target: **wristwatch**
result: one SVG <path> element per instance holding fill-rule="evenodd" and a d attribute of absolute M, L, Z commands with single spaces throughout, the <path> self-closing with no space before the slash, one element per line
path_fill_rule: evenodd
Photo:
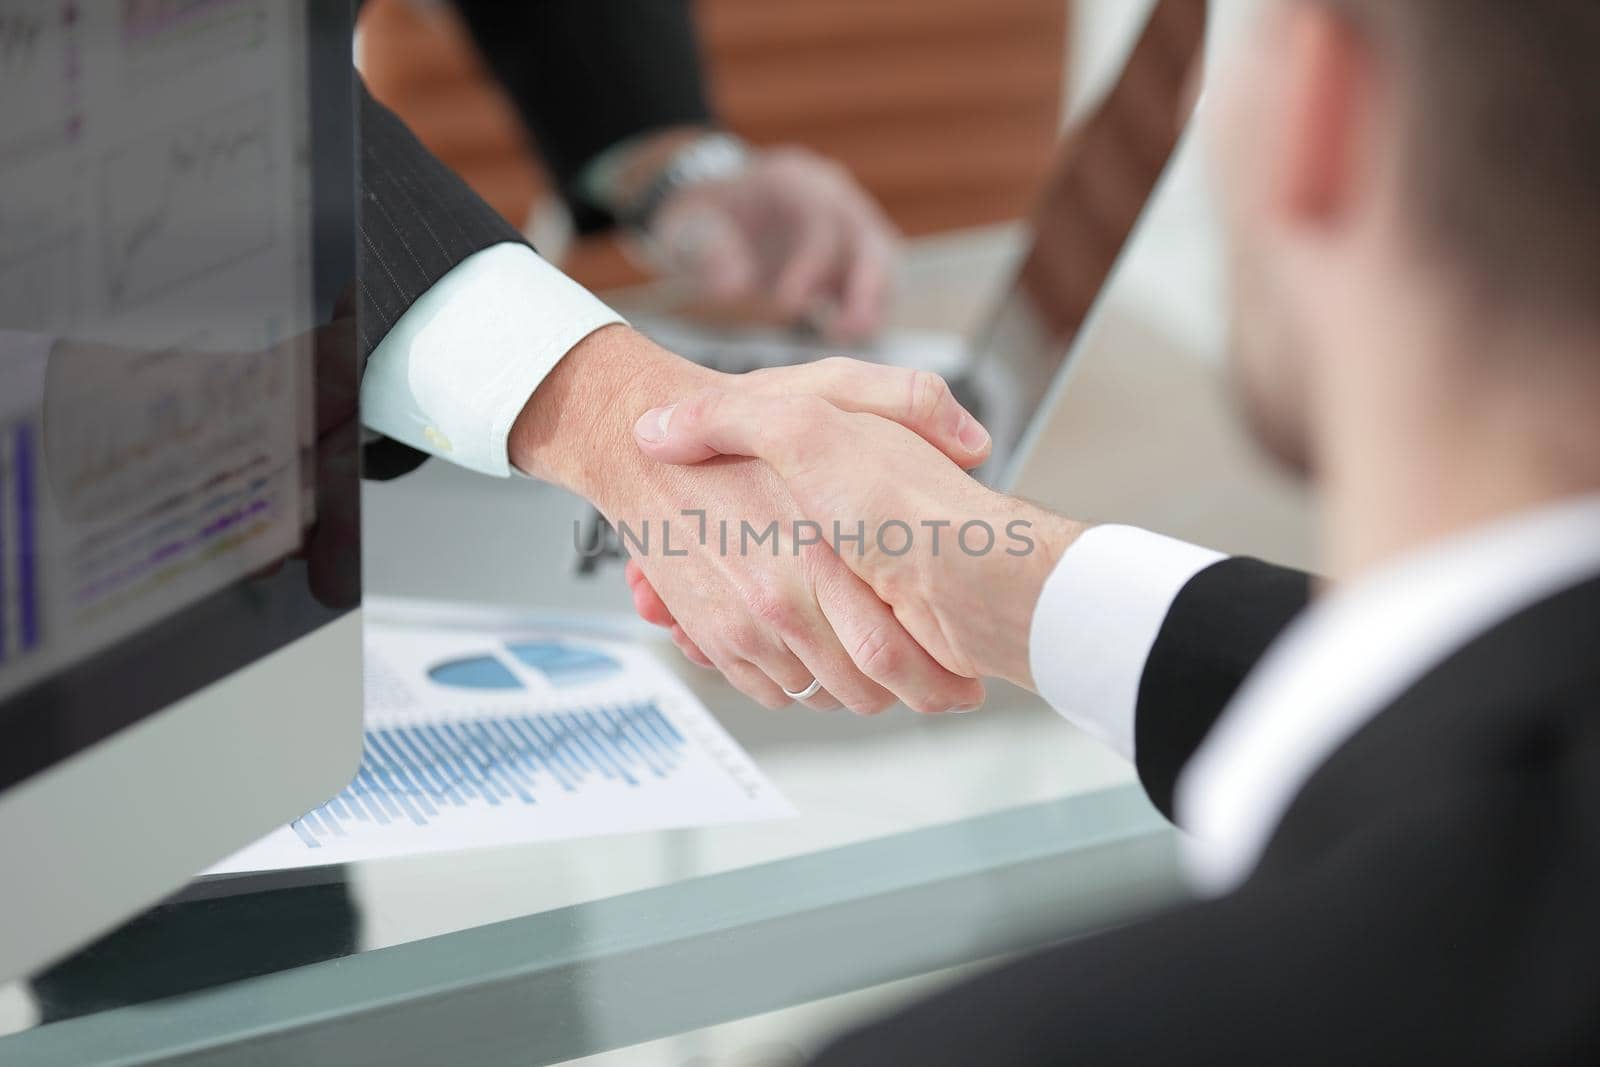
<path fill-rule="evenodd" d="M 641 234 L 646 233 L 656 212 L 674 191 L 684 186 L 705 182 L 734 179 L 744 173 L 749 164 L 751 153 L 745 142 L 732 134 L 717 132 L 698 137 L 677 150 L 641 194 L 617 212 L 619 220 L 624 226 Z"/>

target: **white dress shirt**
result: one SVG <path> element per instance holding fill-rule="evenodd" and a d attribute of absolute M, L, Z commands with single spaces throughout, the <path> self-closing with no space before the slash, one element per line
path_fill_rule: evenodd
<path fill-rule="evenodd" d="M 1344 743 L 1427 672 L 1481 633 L 1546 597 L 1600 573 L 1600 495 L 1595 493 L 1495 523 L 1410 555 L 1319 599 L 1276 640 L 1247 679 L 1177 782 L 1176 813 L 1187 835 L 1185 853 L 1191 878 L 1202 891 L 1221 893 L 1247 878 L 1290 804 L 1313 773 Z M 1174 599 L 1191 577 L 1221 558 L 1215 553 L 1124 526 L 1092 529 L 1066 552 L 1043 590 L 1031 634 L 1030 657 L 1040 693 L 1068 718 L 1132 758 L 1137 690 L 1146 659 Z"/>
<path fill-rule="evenodd" d="M 539 384 L 571 349 L 597 329 L 624 321 L 618 314 L 523 244 L 507 243 L 487 248 L 462 261 L 409 308 L 371 354 L 361 386 L 362 421 L 369 429 L 475 471 L 502 477 L 512 473 L 506 444 L 511 426 Z"/>

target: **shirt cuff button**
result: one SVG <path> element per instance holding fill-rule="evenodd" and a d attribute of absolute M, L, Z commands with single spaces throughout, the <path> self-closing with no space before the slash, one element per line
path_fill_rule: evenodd
<path fill-rule="evenodd" d="M 440 453 L 449 453 L 453 451 L 453 445 L 445 435 L 432 426 L 424 428 L 424 436 L 430 447 Z"/>

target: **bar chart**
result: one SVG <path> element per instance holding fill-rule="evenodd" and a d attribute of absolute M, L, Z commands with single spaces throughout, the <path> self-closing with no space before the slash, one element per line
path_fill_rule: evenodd
<path fill-rule="evenodd" d="M 81 620 L 92 621 L 178 580 L 184 574 L 248 550 L 252 543 L 271 534 L 285 507 L 290 479 L 288 472 L 268 470 L 266 458 L 256 458 L 239 470 L 221 472 L 196 490 L 176 492 L 122 525 L 104 527 L 75 544 L 70 560 L 72 605 Z"/>
<path fill-rule="evenodd" d="M 384 622 L 382 605 L 368 607 L 365 644 L 365 718 L 362 759 L 352 781 L 336 795 L 211 869 L 213 875 L 390 859 L 424 854 L 789 817 L 796 811 L 750 757 L 680 680 L 649 649 L 634 642 L 464 622 Z"/>
<path fill-rule="evenodd" d="M 400 820 L 419 827 L 476 805 L 534 805 L 558 792 L 573 794 L 601 783 L 633 787 L 669 776 L 679 765 L 686 740 L 653 702 L 620 707 L 599 707 L 369 729 L 361 768 L 352 784 L 330 801 L 290 825 L 307 847 L 318 848 L 330 837 L 345 835 L 353 823 L 386 825 Z"/>
<path fill-rule="evenodd" d="M 0 664 L 34 650 L 40 645 L 42 628 L 40 603 L 38 521 L 39 512 L 38 439 L 35 424 L 23 420 L 0 431 Z"/>

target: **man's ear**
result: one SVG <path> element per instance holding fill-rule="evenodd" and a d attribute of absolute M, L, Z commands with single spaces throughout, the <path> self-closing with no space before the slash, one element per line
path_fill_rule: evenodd
<path fill-rule="evenodd" d="M 1267 143 L 1278 147 L 1272 194 L 1276 207 L 1291 224 L 1323 226 L 1345 215 L 1358 200 L 1371 173 L 1370 149 L 1374 143 L 1377 93 L 1373 78 L 1376 67 L 1366 37 L 1347 19 L 1318 0 L 1298 0 L 1284 6 L 1279 40 L 1285 50 L 1279 60 L 1283 92 L 1280 106 L 1268 110 L 1279 128 L 1268 132 Z"/>

